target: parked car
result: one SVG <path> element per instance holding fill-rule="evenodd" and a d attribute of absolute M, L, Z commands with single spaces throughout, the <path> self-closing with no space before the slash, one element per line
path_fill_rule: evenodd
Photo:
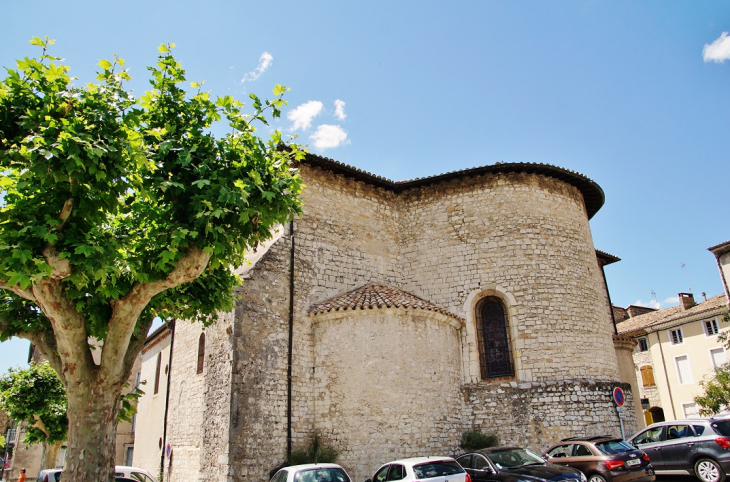
<path fill-rule="evenodd" d="M 271 482 L 353 482 L 345 470 L 345 469 L 336 464 L 328 463 L 323 463 L 319 464 L 304 464 L 284 467 L 277 471 L 271 479 Z"/>
<path fill-rule="evenodd" d="M 656 474 L 693 474 L 704 482 L 722 482 L 730 469 L 730 419 L 720 417 L 669 421 L 655 423 L 629 438 L 628 442 L 645 452 L 649 457 Z"/>
<path fill-rule="evenodd" d="M 582 471 L 586 476 L 589 482 L 654 482 L 656 477 L 648 455 L 619 438 L 606 435 L 588 437 L 575 437 L 563 439 L 561 443 L 549 448 L 544 455 L 550 463 L 569 466 Z"/>
<path fill-rule="evenodd" d="M 129 466 L 115 466 L 115 478 L 126 478 L 134 480 L 137 482 L 158 482 L 150 473 L 143 469 Z M 40 471 L 40 472 L 36 482 L 59 482 L 62 478 L 62 469 L 48 469 Z"/>
<path fill-rule="evenodd" d="M 366 482 L 379 482 L 392 481 L 407 482 L 412 481 L 447 482 L 471 482 L 471 479 L 463 467 L 452 458 L 439 456 L 435 457 L 424 457 L 403 459 L 390 462 L 380 467 L 376 472 L 372 479 L 367 479 Z"/>
<path fill-rule="evenodd" d="M 516 447 L 496 447 L 479 450 L 460 455 L 456 459 L 465 469 L 473 482 L 488 481 L 515 482 L 527 479 L 534 482 L 555 481 L 587 482 L 586 476 L 576 469 L 566 466 L 550 464 L 538 455 L 527 449 Z"/>

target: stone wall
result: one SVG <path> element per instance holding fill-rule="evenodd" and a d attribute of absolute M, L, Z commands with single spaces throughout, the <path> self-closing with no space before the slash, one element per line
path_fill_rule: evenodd
<path fill-rule="evenodd" d="M 384 308 L 373 310 L 351 310 L 314 316 L 315 363 L 314 372 L 315 430 L 322 442 L 336 449 L 339 454 L 338 462 L 345 467 L 354 480 L 366 480 L 384 461 L 430 454 L 452 454 L 449 449 L 457 445 L 461 435 L 461 400 L 459 389 L 461 380 L 460 345 L 461 322 L 442 314 L 418 309 Z"/>
<path fill-rule="evenodd" d="M 507 382 L 487 384 L 471 384 L 464 386 L 462 390 L 466 403 L 465 419 L 471 423 L 465 429 L 497 434 L 500 444 L 527 447 L 539 453 L 560 440 L 572 436 L 610 435 L 621 436 L 618 415 L 612 397 L 614 387 L 619 386 L 626 392 L 625 406 L 632 406 L 633 400 L 629 384 L 585 379 L 566 379 L 558 381 L 536 382 Z M 624 420 L 624 431 L 627 437 L 636 431 L 636 419 L 633 411 L 627 409 Z"/>
<path fill-rule="evenodd" d="M 188 473 L 198 473 L 199 468 L 201 435 L 207 418 L 204 409 L 203 392 L 205 384 L 205 363 L 203 373 L 197 374 L 198 344 L 203 328 L 201 323 L 192 323 L 186 320 L 178 320 L 175 324 L 172 371 L 170 375 L 170 383 L 169 404 L 166 440 L 172 447 L 172 457 L 166 470 L 168 482 L 189 481 Z M 210 341 L 206 338 L 206 352 L 205 361 L 209 362 L 211 356 Z M 167 362 L 162 363 L 166 368 Z"/>
<path fill-rule="evenodd" d="M 462 431 L 476 429 L 498 433 L 503 442 L 522 444 L 541 450 L 560 437 L 585 434 L 590 429 L 618 435 L 618 420 L 611 401 L 611 391 L 619 379 L 609 307 L 582 197 L 575 187 L 550 177 L 524 174 L 494 174 L 441 182 L 399 194 L 304 164 L 300 170 L 305 183 L 303 218 L 295 221 L 292 387 L 292 447 L 305 448 L 316 434 L 341 452 L 341 460 L 359 480 L 368 477 L 378 464 L 402 456 L 457 452 Z M 245 280 L 235 312 L 210 330 L 212 358 L 206 358 L 200 474 L 206 480 L 268 480 L 268 472 L 285 460 L 287 445 L 287 367 L 291 244 L 287 225 L 250 268 L 242 270 Z M 466 319 L 465 328 L 445 330 L 436 321 L 386 312 L 320 323 L 306 315 L 309 306 L 369 283 L 379 283 L 407 291 Z M 498 296 L 507 306 L 516 378 L 499 384 L 480 381 L 473 311 L 482 296 Z M 379 383 L 389 400 L 398 396 L 394 387 L 403 385 L 410 396 L 357 415 L 354 407 Z M 399 337 L 427 335 L 425 343 L 447 340 L 444 350 L 393 349 Z M 362 370 L 366 353 L 377 366 L 404 366 L 407 370 Z M 424 425 L 409 414 L 434 409 L 438 414 Z M 369 427 L 387 419 L 397 423 L 380 432 Z M 380 352 L 372 350 L 372 340 L 383 340 Z M 363 326 L 354 330 L 344 320 L 354 320 Z M 432 390 L 434 383 L 447 386 Z M 341 342 L 347 350 L 335 350 Z"/>

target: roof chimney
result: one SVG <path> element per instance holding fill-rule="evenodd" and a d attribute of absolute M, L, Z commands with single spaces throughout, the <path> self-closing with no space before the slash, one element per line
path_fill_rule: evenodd
<path fill-rule="evenodd" d="M 681 302 L 681 303 L 683 310 L 686 310 L 692 307 L 696 304 L 692 293 L 679 293 L 678 296 Z"/>

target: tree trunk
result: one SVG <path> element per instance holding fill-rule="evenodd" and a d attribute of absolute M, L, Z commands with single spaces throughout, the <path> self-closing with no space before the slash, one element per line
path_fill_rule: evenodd
<path fill-rule="evenodd" d="M 121 387 L 107 383 L 90 380 L 87 387 L 68 387 L 68 409 L 67 413 L 69 422 L 68 445 L 63 479 L 76 482 L 114 482 L 115 448 L 117 419 L 120 407 L 119 401 L 121 392 Z"/>
<path fill-rule="evenodd" d="M 58 453 L 63 442 L 57 442 L 55 443 L 43 443 L 43 450 L 41 460 L 40 469 L 52 469 L 56 467 L 56 462 L 58 457 Z"/>

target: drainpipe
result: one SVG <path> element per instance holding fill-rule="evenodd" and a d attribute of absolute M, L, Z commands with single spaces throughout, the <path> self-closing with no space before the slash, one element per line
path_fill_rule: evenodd
<path fill-rule="evenodd" d="M 172 363 L 175 329 L 175 320 L 173 319 L 166 324 L 171 334 L 170 350 L 168 364 L 167 381 L 165 401 L 165 406 L 163 428 L 163 439 L 160 464 L 160 473 L 164 480 L 164 464 L 166 444 L 167 424 L 169 404 L 170 385 L 172 366 L 171 361 Z"/>
<path fill-rule="evenodd" d="M 673 399 L 672 394 L 671 386 L 669 381 L 666 363 L 660 338 L 659 331 L 656 331 L 657 338 L 660 350 L 660 353 L 668 391 L 669 395 L 671 410 L 672 408 L 672 415 L 674 420 L 677 420 Z"/>
<path fill-rule="evenodd" d="M 290 251 L 290 271 L 289 276 L 290 280 L 289 291 L 289 313 L 288 328 L 289 332 L 288 345 L 287 374 L 287 461 L 291 460 L 292 446 L 292 369 L 293 347 L 294 300 L 294 269 L 295 251 L 294 224 L 293 219 L 290 223 L 290 240 L 291 244 Z"/>

